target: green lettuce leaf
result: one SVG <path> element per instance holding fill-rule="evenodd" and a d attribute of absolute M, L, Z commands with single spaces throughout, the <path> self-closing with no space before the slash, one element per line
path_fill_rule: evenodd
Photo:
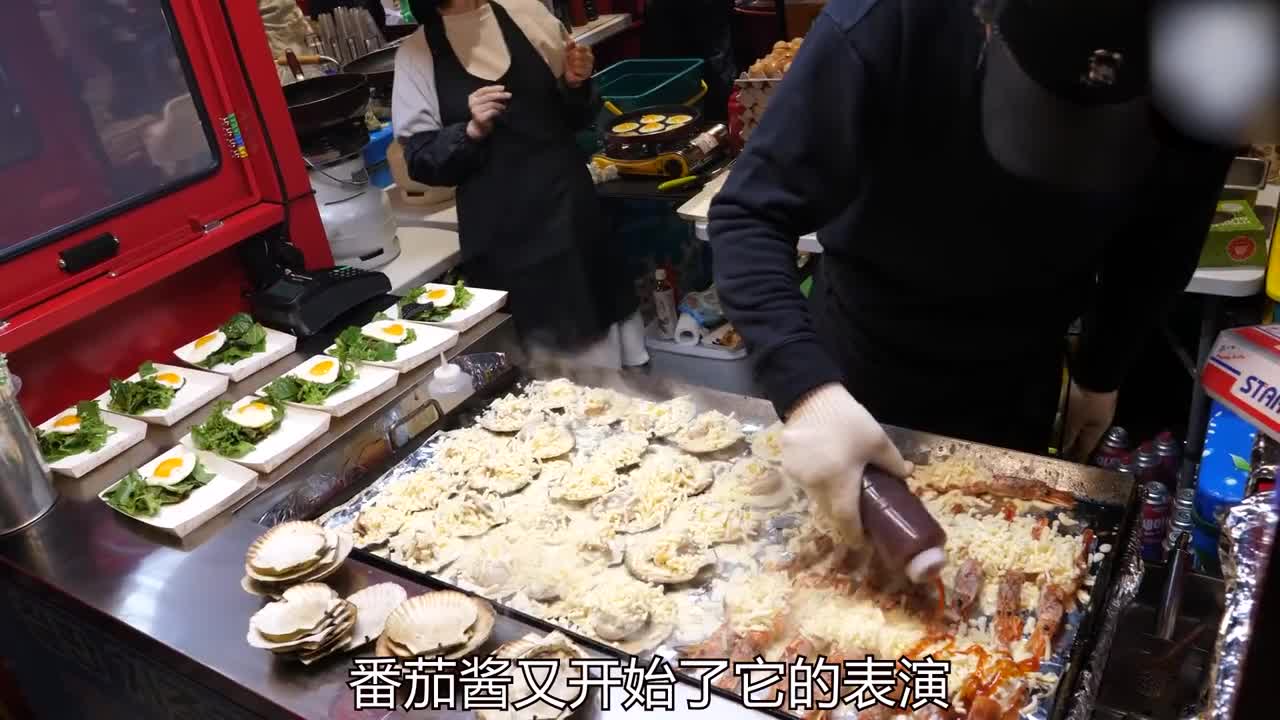
<path fill-rule="evenodd" d="M 171 404 L 177 390 L 159 383 L 150 377 L 157 373 L 155 366 L 149 361 L 143 363 L 139 368 L 140 380 L 131 382 L 114 379 L 109 380 L 110 391 L 109 410 L 131 415 L 137 415 L 151 409 L 167 409 Z"/>
<path fill-rule="evenodd" d="M 233 364 L 258 353 L 264 352 L 266 348 L 266 329 L 256 322 L 247 313 L 236 313 L 218 329 L 226 335 L 226 342 L 220 349 L 211 354 L 203 361 L 197 364 L 207 368 L 212 368 L 220 364 Z"/>
<path fill-rule="evenodd" d="M 130 471 L 104 498 L 112 506 L 132 516 L 145 517 L 154 517 L 164 505 L 175 504 L 183 501 L 196 489 L 207 484 L 216 476 L 198 461 L 189 476 L 180 482 L 168 487 L 148 485 L 137 471 Z"/>
<path fill-rule="evenodd" d="M 192 436 L 198 449 L 211 451 L 221 456 L 233 459 L 242 457 L 253 451 L 258 443 L 277 429 L 283 421 L 285 410 L 281 402 L 268 396 L 260 400 L 273 408 L 274 420 L 261 428 L 247 428 L 237 424 L 226 418 L 224 412 L 232 406 L 231 401 L 221 400 L 215 404 L 213 412 L 205 421 L 192 429 Z"/>
<path fill-rule="evenodd" d="M 467 309 L 474 297 L 473 293 L 465 287 L 465 282 L 460 280 L 455 283 L 455 297 L 453 303 L 446 307 L 441 308 L 437 307 L 425 312 L 420 312 L 403 318 L 407 320 L 426 322 L 444 322 L 456 310 Z M 416 303 L 427 290 L 422 287 L 417 287 L 410 291 L 397 302 L 398 306 L 402 308 L 412 303 Z"/>
<path fill-rule="evenodd" d="M 292 402 L 317 406 L 322 406 L 327 398 L 350 385 L 358 375 L 354 365 L 339 358 L 337 362 L 341 363 L 338 375 L 333 383 L 325 384 L 309 381 L 293 375 L 283 375 L 271 383 L 265 390 L 268 396 L 280 402 Z"/>
<path fill-rule="evenodd" d="M 45 431 L 37 429 L 37 438 L 40 451 L 47 462 L 55 462 L 70 456 L 87 452 L 95 452 L 105 446 L 108 435 L 115 432 L 116 428 L 108 425 L 102 420 L 100 410 L 96 402 L 84 401 L 76 404 L 76 413 L 80 420 L 80 426 L 75 433 L 61 433 Z"/>
<path fill-rule="evenodd" d="M 364 335 L 360 327 L 349 326 L 338 335 L 330 353 L 340 358 L 345 358 L 350 361 L 367 361 L 390 362 L 396 359 L 398 345 Z M 416 332 L 411 328 L 406 328 L 406 335 L 402 346 L 416 341 Z"/>

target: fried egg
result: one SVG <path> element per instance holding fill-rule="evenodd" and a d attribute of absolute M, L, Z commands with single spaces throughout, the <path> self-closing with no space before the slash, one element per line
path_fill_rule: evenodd
<path fill-rule="evenodd" d="M 77 432 L 80 428 L 81 422 L 75 409 L 71 409 L 66 411 L 58 416 L 49 427 L 48 431 L 57 433 L 68 434 Z"/>
<path fill-rule="evenodd" d="M 179 455 L 167 458 L 157 463 L 145 480 L 146 484 L 155 486 L 170 487 L 186 479 L 194 470 L 197 460 L 195 453 L 184 452 Z"/>
<path fill-rule="evenodd" d="M 275 418 L 275 411 L 272 405 L 255 398 L 250 397 L 238 401 L 224 412 L 224 417 L 234 423 L 246 428 L 260 428 L 273 422 Z"/>
<path fill-rule="evenodd" d="M 407 336 L 407 328 L 402 322 L 391 320 L 383 320 L 369 323 L 361 328 L 362 334 L 368 337 L 397 345 L 403 343 Z"/>
<path fill-rule="evenodd" d="M 185 359 L 192 364 L 197 364 L 206 360 L 209 356 L 223 347 L 226 342 L 226 336 L 222 331 L 218 330 L 201 337 L 192 343 Z"/>
<path fill-rule="evenodd" d="M 182 388 L 186 382 L 186 378 L 182 375 L 176 372 L 170 371 L 162 371 L 150 376 L 150 379 L 161 385 L 177 390 Z"/>
<path fill-rule="evenodd" d="M 693 117 L 689 115 L 673 115 L 666 119 L 667 124 L 673 126 L 682 125 L 692 121 Z"/>
<path fill-rule="evenodd" d="M 336 381 L 339 375 L 340 365 L 339 361 L 332 358 L 322 357 L 316 357 L 296 369 L 292 374 L 301 379 L 315 383 L 328 385 Z"/>
<path fill-rule="evenodd" d="M 424 300 L 429 301 L 437 308 L 446 308 L 450 306 L 454 303 L 456 294 L 455 289 L 450 286 L 441 286 L 428 289 L 421 297 Z"/>
<path fill-rule="evenodd" d="M 642 134 L 651 134 L 663 131 L 665 127 L 660 121 L 648 124 L 642 125 L 638 131 Z"/>
<path fill-rule="evenodd" d="M 631 122 L 624 122 L 626 123 L 621 123 L 612 127 L 612 131 L 619 134 L 630 133 L 636 130 L 640 127 L 639 123 Z"/>
<path fill-rule="evenodd" d="M 661 123 L 667 119 L 666 115 L 656 114 L 650 114 L 642 117 L 639 121 L 643 124 L 652 124 Z"/>

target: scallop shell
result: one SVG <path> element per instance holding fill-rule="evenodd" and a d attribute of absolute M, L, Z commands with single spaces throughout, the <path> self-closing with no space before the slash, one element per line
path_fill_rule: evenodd
<path fill-rule="evenodd" d="M 481 536 L 492 528 L 505 523 L 508 519 L 502 499 L 470 492 L 452 499 L 437 508 L 437 524 L 452 529 L 455 536 L 462 538 Z M 465 523 L 461 520 L 468 509 L 474 510 L 479 517 Z"/>
<path fill-rule="evenodd" d="M 435 461 L 444 472 L 455 474 L 463 474 L 470 468 L 484 460 L 495 437 L 481 428 L 466 428 L 447 433 L 436 447 Z"/>
<path fill-rule="evenodd" d="M 679 494 L 687 497 L 697 495 L 711 487 L 715 480 L 719 469 L 724 463 L 703 463 L 693 456 L 668 450 L 648 456 L 634 474 L 633 483 L 649 481 L 662 484 Z"/>
<path fill-rule="evenodd" d="M 590 501 L 604 496 L 611 492 L 617 487 L 619 480 L 617 473 L 609 463 L 602 464 L 589 462 L 583 465 L 573 465 L 557 480 L 549 486 L 548 493 L 551 498 L 570 502 L 579 503 Z M 583 486 L 578 488 L 568 488 L 569 483 L 586 473 L 594 473 L 597 477 L 607 480 L 605 484 Z"/>
<path fill-rule="evenodd" d="M 502 645 L 494 653 L 497 657 L 512 660 L 558 661 L 558 667 L 553 677 L 549 679 L 549 687 L 539 688 L 547 695 L 558 698 L 569 698 L 575 695 L 574 687 L 582 674 L 582 668 L 570 664 L 569 660 L 588 658 L 587 654 L 557 630 L 541 638 L 535 632 Z M 476 711 L 477 720 L 561 720 L 575 711 L 572 707 L 557 708 L 541 700 L 519 710 L 490 710 L 480 709 Z M 529 679 L 516 663 L 511 663 L 502 674 L 511 678 L 509 697 L 529 697 L 533 695 L 528 685 Z"/>
<path fill-rule="evenodd" d="M 519 589 L 511 559 L 496 556 L 486 553 L 483 546 L 478 546 L 458 562 L 454 569 L 456 582 L 461 586 L 486 597 L 501 599 L 513 594 Z"/>
<path fill-rule="evenodd" d="M 283 578 L 305 570 L 318 563 L 329 549 L 325 529 L 314 522 L 295 521 L 278 524 L 252 542 L 246 554 L 245 563 L 251 577 L 261 576 L 265 579 Z"/>
<path fill-rule="evenodd" d="M 763 509 L 780 507 L 790 503 L 794 496 L 794 490 L 777 466 L 757 458 L 743 458 L 734 463 L 731 470 L 726 474 L 728 479 L 736 491 L 734 495 L 737 500 L 749 506 Z"/>
<path fill-rule="evenodd" d="M 420 512 L 433 509 L 456 488 L 457 480 L 451 475 L 428 469 L 411 473 L 388 485 L 381 494 L 385 502 L 408 513 Z"/>
<path fill-rule="evenodd" d="M 379 637 L 375 643 L 375 655 L 379 657 L 398 657 L 404 659 L 415 657 L 408 649 L 392 640 L 388 636 L 385 631 Z"/>
<path fill-rule="evenodd" d="M 542 383 L 532 385 L 528 394 L 534 403 L 535 407 L 548 410 L 556 410 L 570 408 L 576 404 L 579 398 L 579 391 L 577 386 L 567 379 L 559 378 Z"/>
<path fill-rule="evenodd" d="M 540 422 L 525 426 L 515 437 L 526 446 L 531 457 L 538 460 L 548 460 L 564 455 L 572 450 L 575 444 L 575 437 L 568 428 L 560 424 L 545 422 Z M 538 447 L 534 448 L 535 443 Z"/>
<path fill-rule="evenodd" d="M 437 534 L 432 526 L 428 525 L 403 530 L 390 542 L 391 558 L 421 572 L 438 572 L 456 560 L 463 553 L 463 543 L 457 540 Z"/>
<path fill-rule="evenodd" d="M 631 543 L 626 554 L 626 567 L 636 578 L 647 582 L 666 585 L 683 583 L 691 581 L 705 568 L 715 563 L 714 555 L 706 548 L 698 545 L 688 538 L 681 539 L 680 548 L 682 554 L 686 548 L 689 555 L 695 559 L 696 564 L 686 571 L 677 572 L 657 565 L 653 560 L 653 555 L 656 544 L 667 538 L 647 538 L 643 541 Z"/>
<path fill-rule="evenodd" d="M 696 415 L 696 407 L 690 398 L 681 396 L 659 404 L 652 409 L 651 413 L 654 417 L 653 434 L 658 437 L 667 437 L 677 432 L 693 420 Z"/>
<path fill-rule="evenodd" d="M 526 456 L 509 451 L 492 455 L 483 462 L 470 470 L 466 475 L 469 487 L 481 492 L 489 491 L 504 495 L 512 494 L 526 487 L 540 473 L 540 467 Z"/>
<path fill-rule="evenodd" d="M 472 636 L 471 629 L 478 622 L 479 612 L 477 604 L 469 597 L 461 593 L 449 591 L 438 591 L 416 596 L 403 602 L 390 613 L 385 622 L 385 633 L 390 640 L 406 649 L 413 655 L 438 655 L 442 651 L 464 646 Z"/>
<path fill-rule="evenodd" d="M 250 646 L 271 651 L 276 654 L 287 654 L 312 652 L 319 648 L 333 644 L 335 640 L 345 640 L 355 621 L 355 609 L 344 601 L 334 598 L 317 626 L 304 635 L 281 641 L 273 641 L 262 635 L 257 623 L 251 618 L 246 640 Z M 283 603 L 272 603 L 277 606 Z"/>
<path fill-rule="evenodd" d="M 614 527 L 620 532 L 629 533 L 638 533 L 653 529 L 662 523 L 666 519 L 664 514 L 647 517 L 641 516 L 631 508 L 638 501 L 627 489 L 621 489 L 610 493 L 591 506 L 590 511 L 594 518 L 603 520 L 616 512 L 620 517 Z"/>
<path fill-rule="evenodd" d="M 250 618 L 250 628 L 265 640 L 274 643 L 282 643 L 312 634 L 320 627 L 328 615 L 335 598 L 333 591 L 325 585 L 308 583 L 290 588 L 282 599 L 264 606 Z"/>
<path fill-rule="evenodd" d="M 357 516 L 353 528 L 354 541 L 359 547 L 364 548 L 383 543 L 396 533 L 408 518 L 409 514 L 402 508 L 390 503 L 380 502 L 373 505 L 366 505 Z"/>
<path fill-rule="evenodd" d="M 639 433 L 620 433 L 608 437 L 599 444 L 592 455 L 592 460 L 606 463 L 618 469 L 639 463 L 649 444 L 647 436 Z"/>
<path fill-rule="evenodd" d="M 672 436 L 673 441 L 684 451 L 698 454 L 714 452 L 728 448 L 742 439 L 741 425 L 737 420 L 716 411 L 709 411 L 698 416 L 689 424 L 682 428 Z M 717 433 L 714 437 L 710 435 L 713 431 Z"/>
<path fill-rule="evenodd" d="M 647 400 L 639 399 L 632 399 L 627 414 L 623 419 L 623 429 L 628 432 L 642 434 L 647 437 L 652 436 L 656 419 L 652 411 L 658 404 Z"/>
<path fill-rule="evenodd" d="M 615 647 L 632 654 L 640 654 L 653 650 L 660 645 L 671 635 L 675 628 L 674 621 L 667 619 L 656 619 L 651 616 L 648 622 L 640 631 L 623 639 L 611 642 Z"/>
<path fill-rule="evenodd" d="M 445 659 L 459 659 L 472 653 L 489 640 L 493 633 L 496 622 L 496 615 L 491 604 L 482 599 L 473 597 L 469 599 L 477 606 L 477 620 L 470 630 L 470 636 L 464 645 L 445 654 Z"/>
<path fill-rule="evenodd" d="M 388 616 L 408 598 L 405 589 L 396 583 L 386 582 L 367 587 L 350 595 L 346 600 L 356 608 L 354 625 L 344 649 L 353 649 L 361 647 L 374 640 L 383 633 Z"/>
<path fill-rule="evenodd" d="M 581 397 L 576 410 L 577 414 L 590 425 L 602 426 L 614 423 L 628 410 L 630 399 L 612 390 L 597 388 L 593 388 L 584 392 Z"/>
<path fill-rule="evenodd" d="M 486 410 L 476 419 L 476 423 L 489 431 L 499 433 L 513 433 L 518 431 L 531 420 L 536 412 L 534 405 L 528 399 L 509 394 L 507 396 L 494 400 Z"/>
<path fill-rule="evenodd" d="M 752 434 L 750 438 L 750 447 L 752 454 L 770 462 L 781 462 L 782 456 L 781 434 L 783 429 L 783 424 L 778 421 L 766 428 Z"/>

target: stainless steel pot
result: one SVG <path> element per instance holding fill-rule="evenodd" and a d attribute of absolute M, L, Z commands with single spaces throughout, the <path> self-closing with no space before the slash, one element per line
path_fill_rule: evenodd
<path fill-rule="evenodd" d="M 26 527 L 40 518 L 54 505 L 57 495 L 52 485 L 49 469 L 40 453 L 35 433 L 17 401 L 17 389 L 9 372 L 4 354 L 0 352 L 0 536 Z"/>

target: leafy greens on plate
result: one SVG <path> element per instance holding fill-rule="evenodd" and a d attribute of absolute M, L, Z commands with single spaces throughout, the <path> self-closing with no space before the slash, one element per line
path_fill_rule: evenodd
<path fill-rule="evenodd" d="M 117 485 L 103 496 L 107 503 L 131 516 L 140 517 L 154 517 L 164 505 L 176 504 L 184 500 L 196 489 L 207 484 L 216 476 L 209 471 L 197 460 L 194 468 L 189 476 L 180 482 L 168 487 L 149 485 L 137 471 L 130 471 Z"/>
<path fill-rule="evenodd" d="M 284 418 L 285 410 L 278 400 L 269 397 L 258 400 L 271 407 L 274 418 L 270 423 L 258 428 L 250 428 L 237 424 L 224 415 L 233 403 L 224 399 L 216 403 L 212 414 L 204 422 L 192 428 L 192 436 L 198 449 L 211 451 L 221 456 L 233 459 L 241 458 L 254 450 L 259 442 L 279 428 Z"/>
<path fill-rule="evenodd" d="M 412 328 L 406 328 L 405 341 L 399 345 L 364 335 L 359 327 L 349 326 L 338 335 L 330 353 L 338 357 L 351 361 L 367 361 L 390 362 L 395 361 L 397 348 L 416 342 L 417 335 Z"/>
<path fill-rule="evenodd" d="M 152 409 L 168 409 L 178 389 L 158 383 L 154 378 L 157 373 L 155 366 L 149 361 L 143 363 L 139 368 L 140 379 L 136 381 L 125 381 L 112 378 L 110 382 L 110 397 L 108 409 L 130 415 L 136 415 Z"/>
<path fill-rule="evenodd" d="M 212 368 L 221 364 L 233 364 L 258 353 L 264 352 L 266 348 L 266 329 L 246 313 L 236 313 L 218 328 L 226 337 L 225 345 L 197 364 L 206 368 Z"/>
<path fill-rule="evenodd" d="M 105 446 L 108 435 L 115 432 L 116 428 L 106 424 L 102 419 L 100 409 L 95 401 L 84 401 L 76 404 L 76 414 L 80 422 L 79 428 L 75 432 L 69 433 L 54 432 L 37 429 L 37 437 L 40 450 L 47 462 L 56 462 L 70 456 L 86 452 L 96 452 Z"/>
<path fill-rule="evenodd" d="M 405 320 L 425 322 L 445 322 L 455 310 L 466 309 L 474 298 L 473 293 L 465 287 L 465 283 L 459 279 L 454 286 L 455 292 L 453 302 L 445 306 L 434 305 L 431 309 L 415 313 L 411 315 L 405 315 L 405 308 L 409 305 L 416 305 L 423 295 L 429 291 L 424 287 L 416 287 L 400 299 L 397 303 Z"/>
<path fill-rule="evenodd" d="M 340 368 L 336 380 L 327 384 L 310 381 L 292 374 L 286 374 L 276 379 L 265 388 L 265 394 L 281 403 L 290 402 L 316 406 L 323 406 L 327 398 L 350 385 L 358 375 L 354 365 L 339 357 Z"/>

